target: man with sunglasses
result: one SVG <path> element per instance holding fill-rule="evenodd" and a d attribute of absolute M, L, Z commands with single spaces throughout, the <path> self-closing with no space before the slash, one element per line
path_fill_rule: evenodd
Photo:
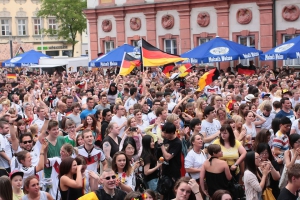
<path fill-rule="evenodd" d="M 116 176 L 113 170 L 111 169 L 107 169 L 105 170 L 104 170 L 100 178 L 101 183 L 103 188 L 99 188 L 99 189 L 93 192 L 91 192 L 79 198 L 79 200 L 88 200 L 92 199 L 99 200 L 124 200 L 126 195 L 126 193 L 125 192 L 121 190 L 116 188 Z"/>

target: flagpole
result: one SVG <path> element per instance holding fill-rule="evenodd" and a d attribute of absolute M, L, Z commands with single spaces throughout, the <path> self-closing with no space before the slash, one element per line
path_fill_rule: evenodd
<path fill-rule="evenodd" d="M 119 74 L 120 76 L 121 69 L 123 65 L 124 60 L 126 53 L 127 52 L 124 52 L 121 65 L 120 68 L 118 76 Z"/>
<path fill-rule="evenodd" d="M 140 60 L 141 64 L 141 72 L 145 71 L 144 70 L 143 57 L 142 53 L 143 39 L 141 39 L 141 43 L 140 50 L 141 56 Z"/>

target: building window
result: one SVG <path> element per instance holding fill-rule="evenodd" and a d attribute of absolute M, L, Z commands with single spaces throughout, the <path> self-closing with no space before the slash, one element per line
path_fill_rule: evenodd
<path fill-rule="evenodd" d="M 1 19 L 1 34 L 2 36 L 6 36 L 10 35 L 10 28 L 9 19 Z"/>
<path fill-rule="evenodd" d="M 288 59 L 284 61 L 284 65 L 291 66 L 299 66 L 300 64 L 300 58 L 296 58 L 298 59 Z M 300 35 L 300 34 L 295 34 L 297 35 L 283 35 L 283 43 L 289 41 L 289 40 L 294 38 Z"/>
<path fill-rule="evenodd" d="M 239 36 L 238 39 L 238 43 L 246 46 L 249 47 L 255 48 L 255 36 Z M 249 61 L 252 60 L 253 60 L 254 63 L 255 61 L 255 59 L 253 58 L 249 59 L 240 59 L 240 63 L 245 66 L 249 66 Z"/>
<path fill-rule="evenodd" d="M 56 19 L 49 19 L 48 21 L 49 29 L 56 30 L 57 28 Z"/>
<path fill-rule="evenodd" d="M 40 35 L 41 33 L 41 20 L 39 19 L 34 19 L 34 35 Z"/>
<path fill-rule="evenodd" d="M 18 26 L 18 34 L 19 36 L 23 36 L 26 35 L 26 19 L 19 19 L 17 20 Z"/>
<path fill-rule="evenodd" d="M 164 51 L 171 54 L 177 54 L 177 44 L 176 39 L 165 39 L 164 42 Z"/>
<path fill-rule="evenodd" d="M 138 44 L 139 40 L 132 40 L 131 43 L 132 41 L 132 46 L 137 47 L 138 47 Z"/>
<path fill-rule="evenodd" d="M 208 38 L 198 38 L 198 45 L 201 45 L 211 40 L 213 38 L 209 37 L 206 37 Z"/>
<path fill-rule="evenodd" d="M 114 41 L 105 41 L 104 44 L 105 49 L 105 53 L 107 53 L 114 49 Z"/>

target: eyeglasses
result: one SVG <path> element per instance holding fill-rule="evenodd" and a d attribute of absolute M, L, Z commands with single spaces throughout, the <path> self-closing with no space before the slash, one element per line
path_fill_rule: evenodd
<path fill-rule="evenodd" d="M 259 154 L 263 156 L 268 156 L 270 154 L 267 152 L 263 152 Z M 300 142 L 300 141 L 299 140 L 299 142 Z"/>
<path fill-rule="evenodd" d="M 111 176 L 108 176 L 104 178 L 107 180 L 114 179 L 112 180 L 116 179 L 116 176 L 115 175 Z"/>
<path fill-rule="evenodd" d="M 24 141 L 22 142 L 23 144 L 32 143 L 32 140 L 28 140 L 30 141 Z"/>
<path fill-rule="evenodd" d="M 75 129 L 77 127 L 74 126 L 70 126 L 72 127 L 68 127 L 68 129 Z"/>

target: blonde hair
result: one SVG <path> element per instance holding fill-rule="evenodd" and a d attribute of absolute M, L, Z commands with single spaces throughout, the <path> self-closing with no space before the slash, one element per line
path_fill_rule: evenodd
<path fill-rule="evenodd" d="M 10 106 L 10 100 L 9 99 L 5 99 L 1 104 L 2 105 L 6 105 Z"/>
<path fill-rule="evenodd" d="M 32 135 L 34 135 L 38 133 L 38 125 L 36 124 L 34 124 L 30 126 L 29 129 Z"/>
<path fill-rule="evenodd" d="M 243 118 L 239 115 L 234 115 L 233 117 L 232 115 L 232 119 L 236 122 L 235 123 L 239 122 L 243 122 Z"/>
<path fill-rule="evenodd" d="M 166 121 L 170 123 L 174 123 L 174 121 L 175 121 L 179 118 L 177 114 L 173 113 L 169 115 L 168 115 L 166 119 Z"/>
<path fill-rule="evenodd" d="M 277 90 L 274 94 L 274 96 L 281 97 L 282 97 L 282 91 L 281 90 Z"/>
<path fill-rule="evenodd" d="M 260 109 L 258 110 L 263 111 L 265 105 L 270 105 L 272 107 L 273 106 L 271 101 L 269 100 L 264 100 L 258 107 L 257 109 Z"/>

